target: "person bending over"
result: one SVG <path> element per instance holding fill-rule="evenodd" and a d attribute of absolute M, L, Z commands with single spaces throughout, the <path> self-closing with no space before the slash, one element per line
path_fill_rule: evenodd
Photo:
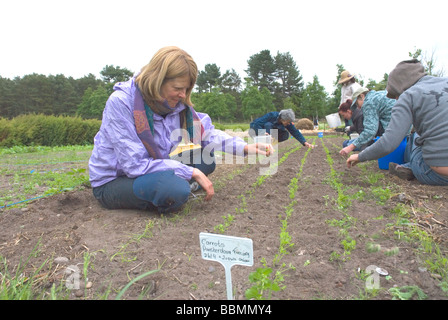
<path fill-rule="evenodd" d="M 304 146 L 309 148 L 313 148 L 313 145 L 308 143 L 305 138 L 300 131 L 294 126 L 293 122 L 295 119 L 295 115 L 292 109 L 286 109 L 279 112 L 276 111 L 270 112 L 261 117 L 256 119 L 250 123 L 250 128 L 249 133 L 251 137 L 260 136 L 267 134 L 271 134 L 272 130 L 277 130 L 278 138 L 279 143 L 288 139 L 290 134 L 296 139 Z"/>
<path fill-rule="evenodd" d="M 402 165 L 389 163 L 389 172 L 400 177 L 408 180 L 414 177 L 422 184 L 448 186 L 448 78 L 428 76 L 425 72 L 422 64 L 416 59 L 401 61 L 390 73 L 386 89 L 389 97 L 397 100 L 392 110 L 391 120 L 382 138 L 360 153 L 351 155 L 347 161 L 348 167 L 364 161 L 373 160 L 383 157 L 396 149 L 409 132 L 411 125 L 415 132 L 408 141 L 405 158 L 409 161 Z"/>

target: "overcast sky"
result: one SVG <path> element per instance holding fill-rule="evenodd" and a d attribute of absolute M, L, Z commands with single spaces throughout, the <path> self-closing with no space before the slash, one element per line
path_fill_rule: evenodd
<path fill-rule="evenodd" d="M 408 58 L 408 53 L 419 47 L 428 54 L 435 53 L 437 67 L 444 69 L 448 76 L 448 46 L 446 1 L 438 0 L 374 0 L 370 1 L 354 0 L 337 1 L 323 0 L 304 1 L 300 0 L 233 0 L 219 1 L 209 0 L 171 1 L 133 0 L 120 1 L 112 0 L 16 0 L 12 1 L 0 0 L 0 76 L 10 79 L 32 73 L 72 76 L 76 79 L 91 73 L 100 78 L 99 72 L 107 65 L 119 66 L 135 72 L 148 62 L 157 50 L 168 45 L 176 45 L 190 53 L 202 71 L 207 63 L 215 63 L 223 73 L 233 67 L 242 78 L 246 77 L 247 61 L 252 56 L 267 48 L 273 57 L 279 52 L 292 54 L 306 85 L 316 75 L 329 93 L 333 91 L 333 83 L 338 75 L 336 65 L 340 64 L 366 82 L 370 79 L 379 81 L 401 61 Z"/>

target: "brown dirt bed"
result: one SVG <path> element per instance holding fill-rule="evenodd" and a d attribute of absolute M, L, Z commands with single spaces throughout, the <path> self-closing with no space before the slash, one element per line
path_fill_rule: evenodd
<path fill-rule="evenodd" d="M 122 299 L 192 300 L 213 300 L 226 299 L 226 284 L 223 267 L 219 263 L 202 259 L 199 244 L 199 232 L 216 233 L 215 227 L 225 222 L 223 216 L 233 215 L 234 220 L 223 234 L 253 239 L 254 267 L 233 266 L 232 279 L 236 299 L 245 299 L 245 291 L 252 286 L 248 276 L 265 262 L 276 271 L 284 263 L 287 270 L 283 272 L 285 289 L 272 293 L 271 299 L 359 299 L 366 296 L 371 299 L 392 299 L 389 289 L 394 287 L 417 286 L 431 299 L 448 299 L 440 286 L 441 276 L 430 271 L 424 263 L 419 240 L 397 239 L 397 217 L 390 211 L 400 203 L 411 213 L 411 222 L 431 235 L 446 258 L 448 242 L 448 187 L 421 186 L 417 181 L 403 181 L 378 168 L 375 162 L 349 169 L 345 168 L 345 159 L 338 154 L 343 140 L 342 136 L 327 135 L 322 139 L 307 137 L 319 146 L 310 151 L 302 147 L 291 153 L 274 174 L 270 176 L 259 186 L 253 186 L 259 177 L 260 164 L 219 164 L 210 178 L 214 182 L 216 194 L 210 202 L 202 202 L 200 192 L 179 213 L 163 216 L 156 213 L 131 210 L 106 210 L 98 204 L 89 188 L 60 194 L 28 203 L 25 208 L 14 208 L 0 211 L 0 255 L 6 259 L 10 273 L 36 249 L 37 253 L 25 270 L 30 273 L 47 259 L 51 262 L 40 272 L 48 274 L 47 281 L 56 281 L 62 278 L 67 266 L 78 266 L 82 271 L 85 252 L 92 258 L 86 280 L 81 276 L 82 284 L 90 282 L 89 289 L 72 290 L 69 299 L 99 299 L 108 291 L 107 299 L 114 299 L 119 291 L 134 278 L 148 271 L 160 268 L 157 272 L 133 284 L 126 292 Z M 286 216 L 286 206 L 291 203 L 288 186 L 295 176 L 299 181 L 292 212 L 286 221 L 292 244 L 276 266 L 273 261 L 279 251 L 281 222 Z M 380 277 L 381 289 L 376 295 L 367 296 L 362 271 L 373 264 L 388 271 L 389 278 Z M 346 193 L 365 193 L 364 198 L 352 200 L 348 209 L 344 210 L 337 207 L 338 190 L 330 184 L 332 168 L 336 171 Z M 341 228 L 330 224 L 329 220 L 340 221 L 346 216 L 351 217 L 352 225 L 347 229 L 350 239 L 356 240 L 356 247 L 344 257 Z M 377 186 L 391 189 L 392 197 L 380 205 L 371 190 Z M 291 139 L 278 145 L 279 159 L 287 152 L 299 146 L 296 140 Z M 382 174 L 377 182 L 367 182 L 367 172 Z M 369 243 L 379 244 L 377 253 L 366 250 Z M 69 260 L 62 265 L 53 262 L 56 257 L 64 257 Z M 332 166 L 327 162 L 326 147 L 333 161 Z M 387 255 L 392 250 L 397 250 L 395 254 Z"/>

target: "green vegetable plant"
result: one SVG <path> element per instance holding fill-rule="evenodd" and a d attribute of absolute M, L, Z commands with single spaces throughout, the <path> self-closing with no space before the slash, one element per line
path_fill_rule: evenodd
<path fill-rule="evenodd" d="M 215 231 L 220 233 L 224 233 L 232 223 L 234 220 L 235 218 L 236 217 L 230 214 L 229 214 L 226 216 L 222 216 L 224 220 L 224 223 L 216 226 L 214 228 Z"/>
<path fill-rule="evenodd" d="M 286 287 L 283 283 L 285 279 L 284 273 L 289 270 L 295 270 L 295 267 L 291 264 L 288 265 L 281 261 L 285 255 L 289 254 L 289 249 L 293 247 L 294 245 L 292 238 L 288 231 L 288 218 L 294 213 L 294 207 L 297 203 L 295 196 L 298 189 L 298 182 L 302 172 L 305 161 L 310 149 L 308 149 L 302 159 L 301 165 L 298 174 L 290 180 L 289 187 L 288 186 L 289 197 L 291 201 L 285 208 L 285 215 L 279 215 L 281 225 L 279 237 L 279 250 L 275 255 L 272 263 L 273 267 L 277 267 L 276 271 L 270 267 L 267 266 L 267 262 L 265 258 L 262 259 L 263 268 L 257 268 L 257 270 L 249 275 L 249 281 L 254 284 L 250 288 L 246 290 L 246 298 L 261 300 L 266 298 L 270 299 L 273 292 L 282 290 Z M 299 149 L 296 148 L 287 153 L 287 155 Z"/>
<path fill-rule="evenodd" d="M 276 279 L 272 280 L 271 278 L 272 268 L 264 267 L 266 268 L 257 268 L 255 272 L 252 272 L 249 276 L 249 281 L 255 284 L 247 290 L 245 294 L 247 299 L 264 300 L 266 292 L 268 292 L 268 299 L 270 299 L 273 292 L 278 291 L 281 289 Z"/>
<path fill-rule="evenodd" d="M 295 268 L 290 264 L 288 268 L 283 263 L 282 268 L 276 270 L 273 276 L 273 269 L 267 266 L 266 259 L 262 259 L 263 268 L 258 268 L 253 272 L 249 276 L 249 281 L 254 284 L 250 288 L 246 290 L 245 295 L 247 299 L 263 300 L 272 298 L 272 293 L 282 290 L 287 286 L 283 286 L 284 278 L 284 271 Z"/>

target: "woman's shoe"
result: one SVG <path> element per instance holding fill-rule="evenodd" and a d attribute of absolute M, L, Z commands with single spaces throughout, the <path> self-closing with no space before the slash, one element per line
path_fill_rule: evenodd
<path fill-rule="evenodd" d="M 413 180 L 415 177 L 411 169 L 392 162 L 390 162 L 389 165 L 389 173 L 398 177 L 405 180 Z"/>

